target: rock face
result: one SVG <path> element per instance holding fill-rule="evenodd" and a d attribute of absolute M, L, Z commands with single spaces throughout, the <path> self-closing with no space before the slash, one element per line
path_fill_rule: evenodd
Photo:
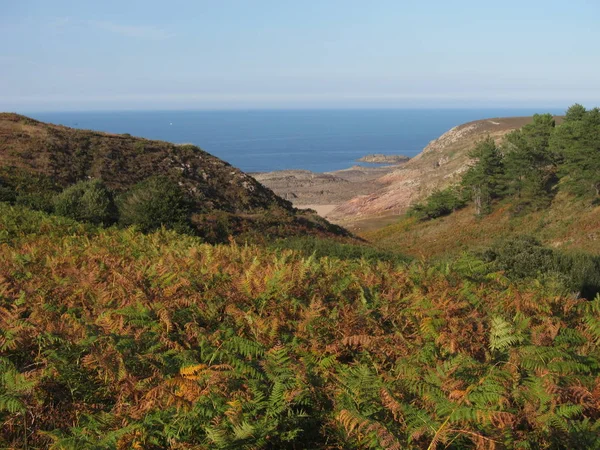
<path fill-rule="evenodd" d="M 498 143 L 508 133 L 532 121 L 530 117 L 516 117 L 480 120 L 457 126 L 430 143 L 422 152 L 390 173 L 383 176 L 376 181 L 380 188 L 369 194 L 355 197 L 334 209 L 328 216 L 331 220 L 346 224 L 373 216 L 394 215 L 403 214 L 412 203 L 419 201 L 436 189 L 442 189 L 460 180 L 462 173 L 468 169 L 470 161 L 468 154 L 477 142 L 489 135 Z"/>
<path fill-rule="evenodd" d="M 375 163 L 388 164 L 399 164 L 407 162 L 410 158 L 406 156 L 402 155 L 396 155 L 374 154 L 369 154 L 357 160 L 357 162 Z"/>

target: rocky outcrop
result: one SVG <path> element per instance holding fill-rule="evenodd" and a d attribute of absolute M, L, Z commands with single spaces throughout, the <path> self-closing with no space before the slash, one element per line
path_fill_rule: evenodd
<path fill-rule="evenodd" d="M 356 160 L 359 162 L 371 163 L 386 164 L 401 164 L 407 162 L 410 158 L 406 156 L 402 155 L 396 155 L 374 154 L 370 154 Z"/>

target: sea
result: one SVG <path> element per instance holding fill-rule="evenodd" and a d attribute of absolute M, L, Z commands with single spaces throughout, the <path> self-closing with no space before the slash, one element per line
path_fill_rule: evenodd
<path fill-rule="evenodd" d="M 287 110 L 167 111 L 33 112 L 25 114 L 41 121 L 77 128 L 117 133 L 128 133 L 135 136 L 178 143 L 191 143 L 247 172 L 262 172 L 289 169 L 304 169 L 316 172 L 326 172 L 348 168 L 356 164 L 356 160 L 368 154 L 379 153 L 397 155 L 415 156 L 431 141 L 455 126 L 478 119 L 514 116 L 529 116 L 535 113 L 563 114 L 565 109 L 491 109 L 443 109 Z"/>

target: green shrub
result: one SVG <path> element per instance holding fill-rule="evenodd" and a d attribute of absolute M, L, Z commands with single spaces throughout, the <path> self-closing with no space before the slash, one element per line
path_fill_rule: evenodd
<path fill-rule="evenodd" d="M 60 189 L 52 179 L 45 175 L 36 173 L 13 167 L 4 167 L 0 169 L 0 201 L 23 206 L 33 209 L 48 212 L 53 212 L 53 197 Z"/>
<path fill-rule="evenodd" d="M 518 236 L 513 238 L 496 243 L 486 254 L 487 259 L 493 261 L 498 270 L 504 271 L 506 275 L 513 279 L 517 279 L 532 278 L 543 272 L 547 272 L 554 266 L 554 253 L 552 249 L 544 247 L 536 238 L 529 236 Z"/>
<path fill-rule="evenodd" d="M 450 214 L 454 211 L 464 207 L 466 202 L 455 188 L 449 188 L 442 190 L 436 190 L 426 199 L 424 203 L 414 204 L 409 210 L 409 215 L 419 218 L 421 220 L 428 220 L 443 216 Z"/>
<path fill-rule="evenodd" d="M 117 211 L 112 194 L 106 186 L 99 180 L 88 180 L 79 182 L 67 188 L 55 198 L 54 204 L 56 214 L 71 218 L 76 220 L 98 224 L 108 225 L 114 223 L 117 218 Z"/>
<path fill-rule="evenodd" d="M 16 196 L 14 203 L 17 205 L 24 206 L 31 209 L 46 212 L 51 212 L 54 210 L 53 197 L 53 193 L 51 192 L 44 193 L 38 192 L 19 192 Z"/>
<path fill-rule="evenodd" d="M 14 203 L 16 199 L 16 193 L 14 187 L 5 182 L 1 177 L 0 179 L 0 202 Z"/>
<path fill-rule="evenodd" d="M 484 259 L 492 263 L 493 270 L 502 270 L 511 280 L 516 280 L 552 277 L 557 280 L 567 289 L 579 293 L 582 297 L 592 300 L 600 291 L 600 257 L 581 253 L 567 253 L 545 247 L 535 238 L 528 236 L 519 236 L 500 242 L 484 253 Z"/>
<path fill-rule="evenodd" d="M 600 291 L 600 257 L 584 253 L 571 253 L 555 252 L 555 270 L 567 276 L 567 286 L 570 290 L 579 292 L 581 297 L 591 300 L 595 298 Z"/>
<path fill-rule="evenodd" d="M 142 231 L 147 232 L 157 229 L 163 226 L 167 228 L 182 232 L 190 233 L 192 229 L 190 225 L 191 205 L 180 186 L 172 180 L 163 176 L 154 176 L 139 183 L 121 197 L 118 202 L 119 210 L 119 223 L 125 226 L 135 225 Z"/>

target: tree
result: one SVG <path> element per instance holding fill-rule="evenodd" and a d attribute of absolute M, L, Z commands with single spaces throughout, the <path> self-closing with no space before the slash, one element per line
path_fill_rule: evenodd
<path fill-rule="evenodd" d="M 465 174 L 462 183 L 464 187 L 471 191 L 471 197 L 474 202 L 476 210 L 476 215 L 480 216 L 490 213 L 492 199 L 501 197 L 505 191 L 504 168 L 503 157 L 492 138 L 490 136 L 479 142 L 469 156 L 477 161 Z"/>
<path fill-rule="evenodd" d="M 578 121 L 583 119 L 586 113 L 586 108 L 580 104 L 575 104 L 568 108 L 565 114 L 564 121 L 567 122 Z"/>
<path fill-rule="evenodd" d="M 123 195 L 119 202 L 120 223 L 126 226 L 135 225 L 145 232 L 153 231 L 163 226 L 183 232 L 190 232 L 190 224 L 191 206 L 180 186 L 172 180 L 163 176 L 153 176 L 137 184 L 129 191 Z"/>
<path fill-rule="evenodd" d="M 96 224 L 108 225 L 114 223 L 117 219 L 117 211 L 111 191 L 99 180 L 87 180 L 75 184 L 67 188 L 55 198 L 55 212 L 60 215 L 80 221 L 90 222 Z"/>
<path fill-rule="evenodd" d="M 580 105 L 573 105 L 567 112 L 565 122 L 557 130 L 551 142 L 551 146 L 554 152 L 562 156 L 562 164 L 560 168 L 560 174 L 566 178 L 564 185 L 576 195 L 600 197 L 600 109 L 596 108 L 587 111 Z"/>
<path fill-rule="evenodd" d="M 552 197 L 552 189 L 558 180 L 556 170 L 558 160 L 557 155 L 551 151 L 549 143 L 555 128 L 555 120 L 551 114 L 537 114 L 533 116 L 533 121 L 520 129 L 511 133 L 507 136 L 503 146 L 504 151 L 508 186 L 508 194 L 515 197 L 515 210 L 530 209 L 538 209 L 547 205 Z"/>

